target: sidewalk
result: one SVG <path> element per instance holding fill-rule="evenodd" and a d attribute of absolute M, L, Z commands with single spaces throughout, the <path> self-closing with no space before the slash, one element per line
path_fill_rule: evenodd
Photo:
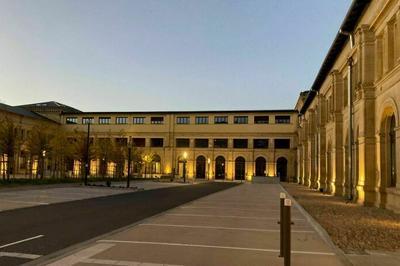
<path fill-rule="evenodd" d="M 85 246 L 71 254 L 53 260 L 51 265 L 189 265 L 283 265 L 283 259 L 278 257 L 279 251 L 279 227 L 277 223 L 279 215 L 279 193 L 283 191 L 279 184 L 244 184 L 197 200 L 143 221 L 121 232 L 110 235 Z M 292 217 L 295 224 L 292 228 L 292 265 L 324 265 L 328 266 L 342 265 L 332 248 L 326 243 L 322 239 L 298 209 L 295 205 L 292 209 Z"/>

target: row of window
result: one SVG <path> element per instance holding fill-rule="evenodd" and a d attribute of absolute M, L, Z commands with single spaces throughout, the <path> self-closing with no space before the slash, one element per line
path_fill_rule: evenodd
<path fill-rule="evenodd" d="M 275 116 L 275 124 L 290 124 L 290 116 L 286 115 L 282 115 L 280 116 Z M 269 124 L 269 116 L 254 116 L 254 124 Z M 209 116 L 195 116 L 195 124 L 209 124 Z M 214 124 L 228 124 L 228 116 L 214 116 Z M 234 116 L 234 124 L 248 124 L 248 116 Z M 181 116 L 176 118 L 176 124 L 190 124 L 191 120 L 189 116 Z M 150 117 L 150 124 L 164 124 L 164 117 Z M 98 117 L 98 124 L 111 124 L 111 117 Z M 115 124 L 128 124 L 128 117 L 115 117 Z M 134 124 L 145 124 L 145 117 L 133 117 L 132 122 Z M 66 117 L 66 124 L 78 124 L 78 118 L 76 117 Z M 94 124 L 94 118 L 92 117 L 82 117 L 82 124 Z"/>
<path fill-rule="evenodd" d="M 253 149 L 264 149 L 268 148 L 269 144 L 269 139 L 253 139 Z M 275 149 L 290 149 L 290 139 L 274 139 Z M 203 138 L 199 138 L 194 140 L 194 148 L 211 148 L 211 146 L 208 139 Z M 233 139 L 233 148 L 247 149 L 249 145 L 248 144 L 248 139 Z M 176 138 L 176 147 L 181 148 L 186 148 L 190 147 L 190 138 Z M 213 139 L 213 148 L 228 148 L 228 139 Z M 151 147 L 164 147 L 164 142 L 163 138 L 151 138 L 150 143 Z M 145 138 L 133 138 L 133 142 L 136 147 L 145 147 L 146 143 Z"/>

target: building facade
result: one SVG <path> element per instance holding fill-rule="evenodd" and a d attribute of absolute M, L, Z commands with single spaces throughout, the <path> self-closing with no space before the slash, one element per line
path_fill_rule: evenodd
<path fill-rule="evenodd" d="M 399 125 L 400 99 L 400 0 L 376 0 L 374 1 L 354 1 L 326 57 L 311 89 L 306 96 L 299 100 L 297 107 L 301 115 L 299 120 L 298 175 L 302 184 L 334 194 L 344 196 L 364 204 L 378 206 L 400 211 L 400 129 Z"/>

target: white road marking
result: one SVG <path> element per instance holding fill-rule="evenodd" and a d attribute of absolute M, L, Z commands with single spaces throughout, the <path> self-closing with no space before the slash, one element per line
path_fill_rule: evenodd
<path fill-rule="evenodd" d="M 208 248 L 223 249 L 240 250 L 251 251 L 268 252 L 279 253 L 280 251 L 276 249 L 271 249 L 249 248 L 242 247 L 224 246 L 207 245 L 195 244 L 176 243 L 164 242 L 160 242 L 138 241 L 134 241 L 112 240 L 100 240 L 96 242 L 105 243 L 113 243 L 132 244 L 155 245 L 175 246 L 190 247 Z M 295 254 L 322 255 L 332 256 L 336 255 L 334 253 L 326 252 L 301 251 L 297 251 L 293 250 L 290 253 Z"/>
<path fill-rule="evenodd" d="M 101 243 L 102 244 L 97 244 L 91 247 L 87 248 L 69 256 L 63 258 L 59 260 L 47 265 L 48 266 L 67 266 L 76 264 L 85 260 L 114 246 L 115 246 L 115 244 L 111 244 Z"/>
<path fill-rule="evenodd" d="M 0 246 L 0 249 L 3 248 L 7 247 L 21 243 L 29 241 L 43 237 L 45 235 L 39 235 L 29 238 L 21 240 L 11 243 Z"/>
<path fill-rule="evenodd" d="M 33 259 L 31 260 L 41 257 L 41 255 L 31 254 L 22 253 L 8 252 L 0 252 L 0 257 L 11 257 L 18 258 Z"/>
<path fill-rule="evenodd" d="M 265 208 L 261 209 L 243 208 L 225 207 L 203 207 L 197 206 L 199 207 L 192 206 L 194 207 L 186 206 L 182 206 L 181 209 L 213 209 L 230 210 L 238 210 L 251 211 L 268 212 L 280 212 L 280 210 L 276 209 L 272 209 L 272 210 Z M 292 211 L 294 210 L 293 208 Z"/>
<path fill-rule="evenodd" d="M 226 218 L 245 219 L 265 220 L 279 220 L 279 217 L 263 217 L 245 216 L 239 216 L 221 215 L 212 215 L 194 214 L 175 214 L 173 213 L 169 214 L 167 213 L 163 215 L 172 216 L 180 216 L 199 217 L 207 217 Z M 292 218 L 293 221 L 304 221 L 304 219 L 296 218 Z"/>
<path fill-rule="evenodd" d="M 169 227 L 174 227 L 189 228 L 210 229 L 232 230 L 245 231 L 266 232 L 280 232 L 280 230 L 272 229 L 262 229 L 250 228 L 230 227 L 209 226 L 184 225 L 172 224 L 164 224 L 146 223 L 142 223 L 144 224 L 139 224 L 139 226 L 148 226 Z M 293 230 L 290 232 L 295 233 L 315 233 L 315 231 L 307 230 Z"/>
<path fill-rule="evenodd" d="M 182 265 L 162 264 L 154 263 L 139 262 L 129 261 L 114 260 L 100 259 L 92 259 L 88 258 L 81 261 L 81 262 L 86 263 L 96 264 L 109 265 L 114 265 L 133 266 L 184 266 Z"/>
<path fill-rule="evenodd" d="M 12 203 L 23 204 L 28 204 L 43 205 L 49 205 L 49 203 L 43 202 L 39 202 L 27 201 L 11 200 L 1 199 L 1 201 L 4 201 Z"/>

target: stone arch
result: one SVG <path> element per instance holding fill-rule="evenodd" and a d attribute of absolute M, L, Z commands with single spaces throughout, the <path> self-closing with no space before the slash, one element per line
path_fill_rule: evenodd
<path fill-rule="evenodd" d="M 226 162 L 225 157 L 220 155 L 215 158 L 215 179 L 225 179 L 226 166 Z"/>
<path fill-rule="evenodd" d="M 288 175 L 288 160 L 285 156 L 281 156 L 277 158 L 276 163 L 276 170 L 277 176 L 281 177 L 280 178 L 280 181 L 287 181 Z"/>
<path fill-rule="evenodd" d="M 154 154 L 152 159 L 151 166 L 151 175 L 154 174 L 160 174 L 162 173 L 161 168 L 161 158 L 158 154 Z"/>
<path fill-rule="evenodd" d="M 267 166 L 267 161 L 265 157 L 263 156 L 258 156 L 255 160 L 255 175 L 258 176 L 266 176 Z"/>
<path fill-rule="evenodd" d="M 243 180 L 245 179 L 246 169 L 246 161 L 244 157 L 242 156 L 238 156 L 235 160 L 235 179 L 238 180 Z"/>
<path fill-rule="evenodd" d="M 198 155 L 196 159 L 196 178 L 201 179 L 205 179 L 206 175 L 206 164 L 207 160 L 205 156 L 201 155 Z"/>

